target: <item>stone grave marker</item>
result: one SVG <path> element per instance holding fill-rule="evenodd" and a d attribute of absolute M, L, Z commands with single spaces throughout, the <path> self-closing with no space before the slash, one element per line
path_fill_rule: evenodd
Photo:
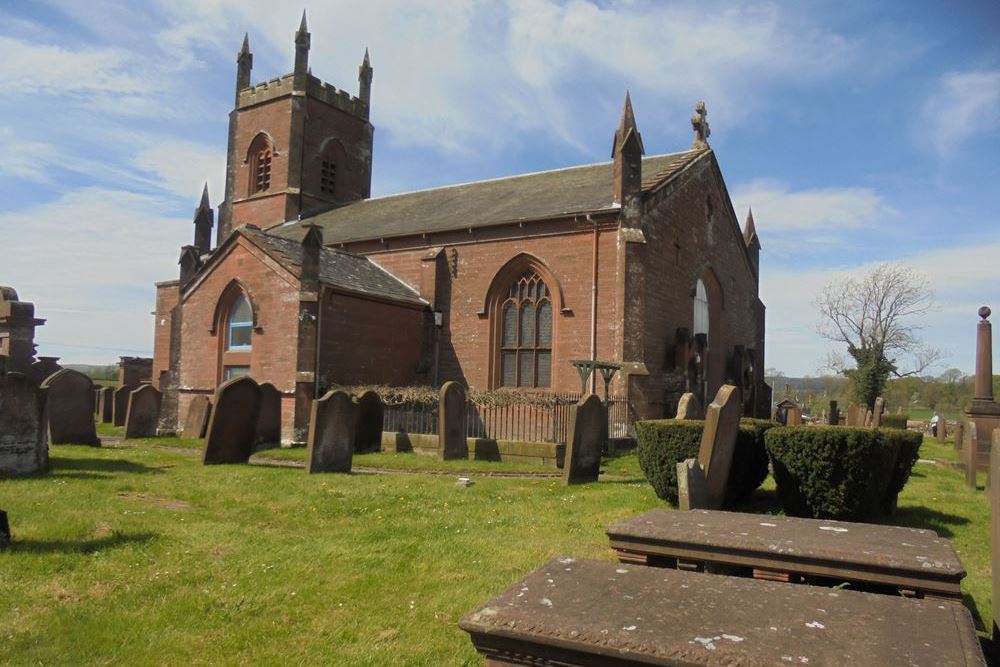
<path fill-rule="evenodd" d="M 99 446 L 93 414 L 93 403 L 95 395 L 92 380 L 82 373 L 71 369 L 61 369 L 44 380 L 41 387 L 46 393 L 46 409 L 49 433 L 49 441 L 53 444 L 83 444 Z"/>
<path fill-rule="evenodd" d="M 10 544 L 11 540 L 11 536 L 8 517 L 6 511 L 0 509 L 0 549 L 4 548 Z"/>
<path fill-rule="evenodd" d="M 439 401 L 439 456 L 441 460 L 458 459 L 468 459 L 468 447 L 465 432 L 466 400 L 466 391 L 464 386 L 457 382 L 448 381 L 441 387 Z"/>
<path fill-rule="evenodd" d="M 358 397 L 358 413 L 356 435 L 354 449 L 355 453 L 368 453 L 378 451 L 381 447 L 381 441 L 384 424 L 384 404 L 377 392 L 368 389 Z"/>
<path fill-rule="evenodd" d="M 193 398 L 189 405 L 184 425 L 181 436 L 188 439 L 205 438 L 208 423 L 212 408 L 211 400 L 206 395 L 198 395 Z"/>
<path fill-rule="evenodd" d="M 280 391 L 271 383 L 260 383 L 261 397 L 260 408 L 257 425 L 257 434 L 256 438 L 257 444 L 281 444 L 281 405 L 282 399 Z"/>
<path fill-rule="evenodd" d="M 569 409 L 569 424 L 564 461 L 564 483 L 570 485 L 597 481 L 600 470 L 600 462 L 603 445 L 603 436 L 607 413 L 599 397 L 591 393 Z"/>
<path fill-rule="evenodd" d="M 944 442 L 947 434 L 947 423 L 946 419 L 943 415 L 939 415 L 939 419 L 937 424 L 936 435 L 936 439 L 940 442 Z"/>
<path fill-rule="evenodd" d="M 94 385 L 94 410 L 93 415 L 95 420 L 99 421 L 101 412 L 101 387 Z"/>
<path fill-rule="evenodd" d="M 854 427 L 860 426 L 859 421 L 859 414 L 860 410 L 859 406 L 853 404 L 849 404 L 847 412 L 847 426 Z"/>
<path fill-rule="evenodd" d="M 334 390 L 312 403 L 306 460 L 306 473 L 342 472 L 347 473 L 351 472 L 358 415 L 358 402 L 349 394 L 341 390 Z"/>
<path fill-rule="evenodd" d="M 828 425 L 839 425 L 840 421 L 840 415 L 838 406 L 838 402 L 835 400 L 831 400 L 829 404 L 828 421 Z"/>
<path fill-rule="evenodd" d="M 45 404 L 44 394 L 30 378 L 20 373 L 0 373 L 0 473 L 7 475 L 33 474 L 48 467 L 48 437 L 44 410 Z"/>
<path fill-rule="evenodd" d="M 742 409 L 738 388 L 732 385 L 723 385 L 717 393 L 707 412 L 698 458 L 705 475 L 708 502 L 712 509 L 721 507 L 725 499 L 725 492 L 738 432 Z"/>
<path fill-rule="evenodd" d="M 246 463 L 252 453 L 255 441 L 261 394 L 259 385 L 250 376 L 240 376 L 227 381 L 217 389 L 212 411 L 207 428 L 203 464 Z"/>
<path fill-rule="evenodd" d="M 114 405 L 114 388 L 110 387 L 103 387 L 98 390 L 99 398 L 98 420 L 104 424 L 111 424 L 113 421 Z"/>
<path fill-rule="evenodd" d="M 873 418 L 873 412 L 871 409 L 867 409 L 865 413 L 864 422 L 863 427 L 867 428 L 871 427 Z"/>
<path fill-rule="evenodd" d="M 964 438 L 964 431 L 965 425 L 960 419 L 956 424 L 954 432 L 954 441 L 953 445 L 956 450 L 961 451 L 963 450 Z"/>
<path fill-rule="evenodd" d="M 156 435 L 162 397 L 160 392 L 150 384 L 144 384 L 131 392 L 126 415 L 125 428 L 125 439 L 153 437 Z"/>
<path fill-rule="evenodd" d="M 707 484 L 703 469 L 697 459 L 687 459 L 676 464 L 678 487 L 678 509 L 684 511 L 708 507 L 708 497 Z"/>
<path fill-rule="evenodd" d="M 802 424 L 802 416 L 801 409 L 797 406 L 789 406 L 786 411 L 786 426 L 797 426 Z"/>
<path fill-rule="evenodd" d="M 113 425 L 118 426 L 124 426 L 127 412 L 129 397 L 133 387 L 122 386 L 114 389 L 113 408 Z"/>
<path fill-rule="evenodd" d="M 976 476 L 978 459 L 977 452 L 977 424 L 973 421 L 968 421 L 965 431 L 965 440 L 963 448 L 962 457 L 965 470 L 966 483 L 968 487 L 975 490 L 977 486 Z"/>
<path fill-rule="evenodd" d="M 687 392 L 682 395 L 679 401 L 675 419 L 680 420 L 697 420 L 703 418 L 701 407 L 695 394 L 691 392 Z"/>
<path fill-rule="evenodd" d="M 877 397 L 875 401 L 874 408 L 872 412 L 872 419 L 871 426 L 878 429 L 881 425 L 882 417 L 885 410 L 885 402 L 883 397 Z"/>
<path fill-rule="evenodd" d="M 994 600 L 1000 600 L 1000 484 L 993 484 L 990 490 L 991 516 L 992 595 Z M 1000 480 L 1000 429 L 995 429 L 992 433 L 989 468 L 989 478 Z M 992 626 L 990 630 L 995 649 L 1000 649 L 997 645 L 1000 639 L 1000 604 L 996 604 L 993 613 Z"/>

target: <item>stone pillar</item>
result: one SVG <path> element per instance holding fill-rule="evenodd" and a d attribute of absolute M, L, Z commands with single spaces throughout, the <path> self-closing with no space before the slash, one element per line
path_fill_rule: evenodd
<path fill-rule="evenodd" d="M 976 347 L 976 372 L 973 398 L 964 410 L 966 420 L 969 425 L 975 424 L 976 439 L 965 438 L 967 442 L 975 442 L 980 466 L 987 467 L 993 430 L 1000 427 L 1000 406 L 994 401 L 992 389 L 992 340 L 991 323 L 987 320 L 991 313 L 990 307 L 984 306 L 977 311 L 981 319 L 978 325 Z"/>
<path fill-rule="evenodd" d="M 830 425 L 838 425 L 840 417 L 838 405 L 838 402 L 832 399 L 829 404 L 828 423 Z"/>

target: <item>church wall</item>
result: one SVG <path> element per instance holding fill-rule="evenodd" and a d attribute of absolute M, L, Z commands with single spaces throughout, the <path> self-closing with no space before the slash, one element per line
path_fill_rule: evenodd
<path fill-rule="evenodd" d="M 331 204 L 329 195 L 320 191 L 323 155 L 336 159 L 335 199 L 342 202 L 360 199 L 370 194 L 371 167 L 372 127 L 365 122 L 329 105 L 307 97 L 306 102 L 307 127 L 304 138 L 304 154 L 302 190 L 317 197 L 305 196 L 304 209 L 317 208 L 328 208 Z M 324 147 L 330 151 L 321 154 Z"/>
<path fill-rule="evenodd" d="M 225 323 L 220 324 L 213 335 L 211 331 L 218 303 L 228 286 L 236 279 L 247 289 L 257 314 L 257 326 L 252 335 L 252 349 L 248 354 L 252 377 L 259 383 L 271 382 L 283 393 L 283 439 L 291 440 L 294 395 L 299 295 L 297 280 L 260 252 L 241 242 L 234 245 L 231 251 L 184 301 L 182 331 L 183 346 L 180 368 L 180 383 L 179 416 L 182 424 L 192 397 L 200 393 L 212 394 L 222 381 L 220 354 L 226 334 Z"/>
<path fill-rule="evenodd" d="M 288 196 L 283 192 L 288 186 L 288 176 L 291 134 L 292 98 L 287 97 L 256 106 L 240 110 L 237 123 L 235 148 L 236 178 L 232 216 L 232 225 L 234 229 L 249 223 L 265 228 L 275 223 L 284 221 L 290 204 Z M 267 192 L 249 196 L 251 181 L 251 162 L 248 158 L 248 150 L 253 139 L 261 132 L 266 132 L 273 140 L 273 150 L 270 186 Z"/>
<path fill-rule="evenodd" d="M 179 299 L 179 284 L 176 280 L 157 284 L 156 291 L 154 349 L 152 377 L 155 385 L 162 372 L 169 371 L 173 309 L 177 306 Z"/>
<path fill-rule="evenodd" d="M 472 243 L 442 243 L 448 269 L 444 285 L 438 285 L 438 292 L 445 297 L 436 307 L 443 312 L 439 360 L 438 381 L 456 380 L 478 389 L 490 388 L 490 367 L 493 354 L 490 319 L 480 315 L 494 276 L 510 260 L 522 253 L 530 253 L 542 261 L 561 284 L 568 314 L 554 310 L 552 390 L 576 393 L 580 388 L 579 376 L 569 360 L 590 358 L 591 312 L 594 237 L 593 224 L 568 222 L 560 224 L 561 235 L 525 237 L 525 229 L 519 229 L 517 238 L 497 236 Z M 598 308 L 597 355 L 599 359 L 613 359 L 615 354 L 614 337 L 618 317 L 614 300 L 616 279 L 616 233 L 606 227 L 599 233 Z M 373 260 L 416 288 L 420 286 L 421 258 L 428 254 L 426 247 L 370 254 Z M 541 223 L 537 228 L 551 234 L 555 226 L 549 223 Z M 467 237 L 467 232 L 454 234 L 456 238 Z M 477 230 L 477 236 L 485 236 L 490 232 Z M 556 285 L 549 285 L 550 292 L 556 290 Z M 430 301 L 431 295 L 422 294 Z"/>
<path fill-rule="evenodd" d="M 722 293 L 722 306 L 718 314 L 718 327 L 708 329 L 710 346 L 708 400 L 712 398 L 727 374 L 725 366 L 735 344 L 756 348 L 758 312 L 753 271 L 745 258 L 743 239 L 710 161 L 703 161 L 692 174 L 677 183 L 673 192 L 643 215 L 643 228 L 646 240 L 643 253 L 647 287 L 645 300 L 646 312 L 645 329 L 649 395 L 655 398 L 665 396 L 667 375 L 664 371 L 665 356 L 672 348 L 677 327 L 693 328 L 693 298 L 696 281 L 709 268 L 715 273 Z M 650 406 L 650 414 L 671 416 L 676 405 L 661 403 Z M 711 194 L 711 217 L 705 200 Z"/>
<path fill-rule="evenodd" d="M 424 315 L 423 310 L 365 299 L 327 291 L 321 304 L 318 382 L 321 389 L 334 385 L 386 384 L 392 386 L 413 385 L 421 358 L 421 348 L 424 331 Z"/>

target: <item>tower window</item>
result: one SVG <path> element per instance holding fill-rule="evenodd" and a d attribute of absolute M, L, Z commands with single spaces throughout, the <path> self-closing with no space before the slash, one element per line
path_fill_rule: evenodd
<path fill-rule="evenodd" d="M 260 192 L 267 191 L 270 185 L 271 167 L 271 151 L 269 147 L 266 147 L 257 152 L 255 159 L 255 177 L 254 192 Z"/>
<path fill-rule="evenodd" d="M 321 192 L 331 195 L 335 195 L 336 177 L 336 163 L 331 160 L 323 160 L 321 164 L 321 177 L 320 188 Z"/>
<path fill-rule="evenodd" d="M 533 271 L 523 273 L 510 288 L 508 297 L 501 307 L 501 317 L 500 384 L 504 386 L 529 387 L 549 387 L 551 383 L 552 341 L 552 307 L 548 289 L 541 277 Z"/>

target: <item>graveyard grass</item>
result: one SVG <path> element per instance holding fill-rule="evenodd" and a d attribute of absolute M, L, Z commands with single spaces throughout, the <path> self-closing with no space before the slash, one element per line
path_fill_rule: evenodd
<path fill-rule="evenodd" d="M 458 488 L 451 475 L 306 475 L 301 469 L 258 466 L 204 466 L 192 455 L 154 448 L 55 446 L 50 475 L 0 481 L 0 497 L 11 518 L 15 542 L 0 558 L 0 664 L 413 664 L 481 664 L 457 622 L 460 617 L 555 554 L 614 560 L 603 531 L 606 525 L 650 508 L 663 506 L 640 473 L 634 454 L 607 460 L 603 466 L 615 479 L 567 488 L 559 480 L 476 477 L 472 488 Z M 931 528 L 952 540 L 969 573 L 963 588 L 978 617 L 990 618 L 989 508 L 984 493 L 965 489 L 960 472 L 920 463 L 903 493 L 894 523 Z M 777 511 L 770 478 L 750 502 L 755 511 Z"/>

